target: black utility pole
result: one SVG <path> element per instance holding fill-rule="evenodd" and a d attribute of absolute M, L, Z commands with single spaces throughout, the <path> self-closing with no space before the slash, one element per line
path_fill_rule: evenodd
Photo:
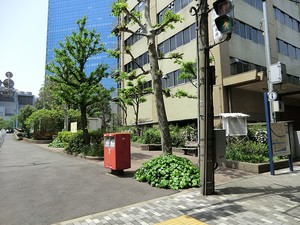
<path fill-rule="evenodd" d="M 234 19 L 228 14 L 233 8 L 231 0 L 216 0 L 213 4 L 213 8 L 209 9 L 207 0 L 197 0 L 197 6 L 190 9 L 190 14 L 196 16 L 197 48 L 197 74 L 198 108 L 198 146 L 201 181 L 201 191 L 202 195 L 211 195 L 215 193 L 214 174 L 215 164 L 214 133 L 214 120 L 213 97 L 213 86 L 215 82 L 214 67 L 210 66 L 209 52 L 211 48 L 226 41 L 230 40 L 234 24 Z M 209 46 L 208 15 L 211 10 L 214 10 L 218 16 L 215 20 L 215 25 L 222 34 L 226 34 L 225 38 L 222 38 L 219 42 Z"/>
<path fill-rule="evenodd" d="M 200 77 L 200 81 L 202 85 L 200 85 L 200 140 L 198 140 L 199 144 L 200 152 L 200 161 L 201 185 L 201 191 L 202 195 L 210 195 L 214 193 L 214 155 L 213 134 L 214 130 L 213 121 L 214 116 L 213 111 L 213 99 L 212 92 L 213 88 L 212 79 L 210 72 L 209 48 L 208 16 L 209 10 L 207 0 L 199 0 L 198 3 L 199 11 L 200 15 L 198 16 L 199 34 L 199 52 L 199 67 L 198 76 Z"/>

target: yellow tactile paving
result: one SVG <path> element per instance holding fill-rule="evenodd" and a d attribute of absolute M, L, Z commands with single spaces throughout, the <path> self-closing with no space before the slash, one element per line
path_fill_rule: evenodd
<path fill-rule="evenodd" d="M 207 224 L 200 221 L 192 217 L 185 215 L 183 216 L 182 216 L 172 219 L 156 224 L 157 225 L 207 225 Z"/>

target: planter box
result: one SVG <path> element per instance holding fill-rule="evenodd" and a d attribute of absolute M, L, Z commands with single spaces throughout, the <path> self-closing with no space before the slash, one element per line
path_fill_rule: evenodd
<path fill-rule="evenodd" d="M 49 144 L 53 141 L 51 140 L 36 140 L 25 138 L 23 138 L 23 141 L 36 144 Z"/>
<path fill-rule="evenodd" d="M 268 163 L 251 163 L 235 161 L 230 160 L 226 160 L 226 162 L 222 165 L 228 168 L 238 169 L 241 170 L 254 173 L 262 173 L 269 172 L 270 170 L 270 164 Z M 280 169 L 287 168 L 289 167 L 288 162 L 288 160 L 282 160 L 274 162 L 274 168 L 275 170 Z"/>
<path fill-rule="evenodd" d="M 158 151 L 162 150 L 161 144 L 143 144 L 140 146 L 141 150 L 150 151 Z"/>
<path fill-rule="evenodd" d="M 85 159 L 94 160 L 104 160 L 104 157 L 102 156 L 84 156 Z"/>

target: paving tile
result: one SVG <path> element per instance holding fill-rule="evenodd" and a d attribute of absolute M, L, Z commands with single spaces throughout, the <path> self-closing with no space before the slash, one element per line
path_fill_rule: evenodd
<path fill-rule="evenodd" d="M 192 220 L 196 224 L 221 225 L 219 224 L 237 225 L 241 224 L 250 225 L 270 224 L 274 225 L 289 224 L 300 224 L 300 166 L 294 167 L 295 173 L 287 173 L 276 176 L 272 176 L 268 174 L 253 175 L 253 176 L 216 186 L 217 195 L 206 196 L 202 196 L 199 189 L 186 190 L 174 195 L 137 204 L 112 211 L 103 212 L 90 218 L 79 219 L 72 223 L 61 223 L 62 225 L 71 224 L 77 225 L 106 224 L 138 225 L 145 224 L 162 224 L 175 225 L 180 223 L 174 223 L 182 220 L 189 221 L 188 225 L 195 224 L 191 222 Z"/>

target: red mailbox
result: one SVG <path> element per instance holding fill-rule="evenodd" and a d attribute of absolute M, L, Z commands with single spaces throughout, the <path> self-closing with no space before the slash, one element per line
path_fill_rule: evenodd
<path fill-rule="evenodd" d="M 123 173 L 123 170 L 131 167 L 130 146 L 130 134 L 128 133 L 106 133 L 108 134 L 104 134 L 104 167 L 112 170 L 112 173 Z"/>

